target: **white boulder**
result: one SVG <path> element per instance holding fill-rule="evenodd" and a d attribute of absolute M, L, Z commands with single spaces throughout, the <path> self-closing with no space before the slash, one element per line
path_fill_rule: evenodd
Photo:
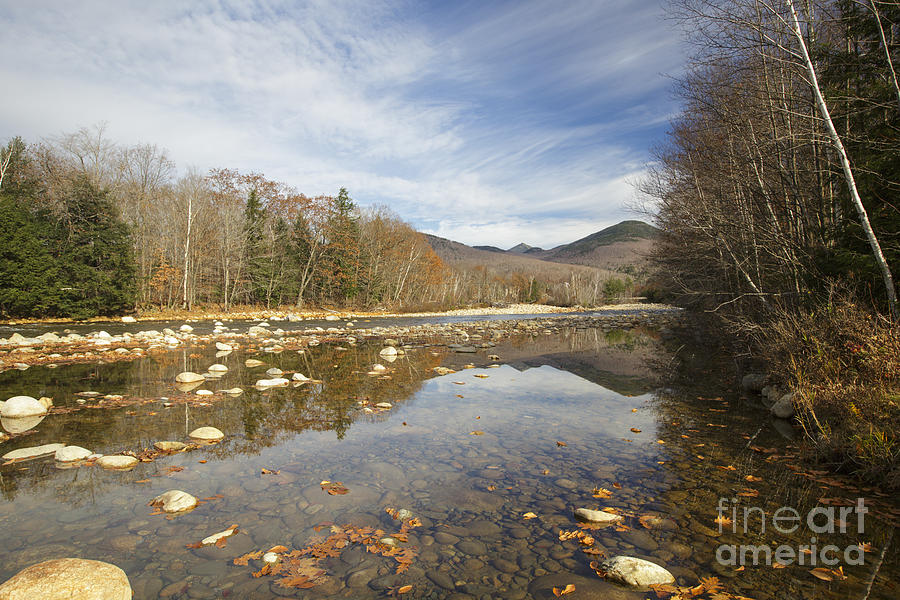
<path fill-rule="evenodd" d="M 55 451 L 54 459 L 59 462 L 73 462 L 83 460 L 91 456 L 92 452 L 82 447 L 76 446 L 66 446 Z"/>
<path fill-rule="evenodd" d="M 190 438 L 208 441 L 217 441 L 222 439 L 225 437 L 224 433 L 215 427 L 205 426 L 193 430 L 189 435 Z"/>
<path fill-rule="evenodd" d="M 606 573 L 606 579 L 634 587 L 646 588 L 650 586 L 670 584 L 675 581 L 674 576 L 666 569 L 649 561 L 627 556 L 617 556 L 603 562 L 601 566 Z"/>
<path fill-rule="evenodd" d="M 183 372 L 175 377 L 176 382 L 181 383 L 194 383 L 204 381 L 205 379 L 203 375 L 192 372 Z"/>
<path fill-rule="evenodd" d="M 198 499 L 190 494 L 180 490 L 170 490 L 153 499 L 150 503 L 151 506 L 158 508 L 168 513 L 175 513 L 190 510 L 196 507 L 199 503 Z"/>
<path fill-rule="evenodd" d="M 19 572 L 0 586 L 0 600 L 70 600 L 74 598 L 81 600 L 132 600 L 133 592 L 125 572 L 117 566 L 99 561 L 76 558 L 60 558 L 46 561 L 33 565 Z"/>
<path fill-rule="evenodd" d="M 48 408 L 38 400 L 29 396 L 15 396 L 10 398 L 0 406 L 0 416 L 7 418 L 17 418 L 30 417 L 44 415 L 48 412 Z"/>

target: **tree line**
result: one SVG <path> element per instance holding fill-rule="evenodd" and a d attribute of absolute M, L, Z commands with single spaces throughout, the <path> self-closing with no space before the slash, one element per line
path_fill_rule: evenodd
<path fill-rule="evenodd" d="M 481 265 L 444 265 L 426 238 L 386 207 L 359 207 L 344 187 L 335 195 L 307 196 L 290 186 L 259 174 L 221 168 L 202 173 L 190 168 L 179 173 L 166 151 L 152 144 L 120 145 L 110 142 L 101 124 L 30 145 L 16 137 L 0 150 L 0 317 L 87 317 L 145 310 L 216 308 L 227 311 L 240 307 L 324 306 L 402 310 L 443 309 L 480 303 L 519 302 L 590 304 L 626 293 L 604 284 L 609 277 L 582 266 L 579 274 L 548 264 L 546 272 L 530 273 Z"/>
<path fill-rule="evenodd" d="M 399 307 L 436 300 L 446 268 L 420 234 L 385 207 L 360 209 L 343 187 L 336 196 L 308 196 L 260 174 L 217 168 L 204 175 L 191 168 L 179 176 L 165 151 L 147 143 L 123 148 L 107 140 L 102 125 L 29 146 L 16 137 L 0 152 L 0 315 L 18 317 L 111 315 L 142 308 L 186 308 L 216 305 L 227 311 L 239 305 L 272 307 L 286 305 L 384 306 Z"/>
<path fill-rule="evenodd" d="M 663 232 L 655 256 L 658 280 L 683 303 L 756 322 L 773 313 L 773 307 L 801 307 L 816 303 L 836 281 L 879 310 L 897 319 L 895 274 L 900 263 L 900 89 L 895 68 L 900 44 L 900 7 L 896 2 L 866 0 L 680 0 L 673 4 L 673 15 L 685 25 L 694 54 L 677 88 L 684 108 L 672 123 L 666 142 L 656 151 L 655 164 L 641 186 Z"/>

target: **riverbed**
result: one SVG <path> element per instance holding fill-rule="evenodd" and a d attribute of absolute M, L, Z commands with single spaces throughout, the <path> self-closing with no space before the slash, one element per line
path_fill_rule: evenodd
<path fill-rule="evenodd" d="M 665 567 L 682 587 L 708 586 L 697 597 L 718 593 L 755 598 L 896 598 L 900 569 L 892 543 L 898 508 L 890 496 L 836 479 L 799 462 L 794 443 L 801 433 L 789 422 L 772 419 L 755 398 L 740 395 L 717 349 L 665 322 L 622 314 L 602 322 L 571 315 L 533 327 L 508 325 L 496 336 L 489 321 L 466 330 L 455 318 L 442 324 L 456 328 L 450 341 L 430 330 L 391 341 L 400 351 L 389 361 L 383 353 L 385 335 L 309 334 L 298 347 L 234 340 L 234 352 L 216 352 L 213 324 L 196 324 L 192 342 L 125 361 L 92 360 L 0 372 L 0 396 L 52 397 L 52 413 L 0 445 L 0 453 L 54 442 L 80 446 L 99 454 L 131 453 L 145 460 L 128 472 L 107 471 L 92 462 L 62 466 L 51 456 L 4 465 L 0 471 L 0 522 L 5 540 L 0 555 L 0 582 L 37 561 L 68 556 L 108 561 L 124 569 L 138 598 L 385 598 L 550 598 L 570 584 L 576 588 L 569 598 L 644 598 L 657 596 L 602 579 L 590 565 L 617 554 L 643 558 Z M 869 510 L 861 519 L 848 511 L 834 533 L 812 531 L 806 522 L 790 534 L 763 527 L 758 518 L 786 506 L 805 516 L 812 508 L 854 505 L 861 496 Z M 265 573 L 262 552 L 278 546 L 282 561 L 293 551 L 307 561 L 305 587 L 286 586 L 285 578 Z M 796 559 L 778 564 L 728 564 L 728 547 L 794 547 Z M 147 505 L 155 496 L 176 488 L 203 500 L 194 510 L 169 516 Z M 573 513 L 576 508 L 605 509 L 623 517 L 612 526 L 581 528 Z M 263 390 L 253 386 L 273 368 L 312 379 Z M 189 389 L 173 383 L 181 371 L 204 373 L 214 363 L 228 370 Z M 815 575 L 809 561 L 827 545 L 839 549 L 840 562 Z M 201 426 L 217 427 L 226 437 L 210 446 L 193 443 L 188 434 Z M 357 322 L 350 329 L 421 327 L 426 320 Z M 169 454 L 152 451 L 156 441 L 187 442 L 186 450 Z M 224 544 L 203 546 L 200 540 L 236 525 Z M 863 565 L 845 559 L 844 550 L 863 543 Z M 722 521 L 752 507 L 758 509 L 747 523 Z M 359 533 L 379 532 L 377 545 L 354 542 Z M 335 322 L 303 324 L 327 330 Z M 236 387 L 244 392 L 236 397 L 221 392 Z"/>

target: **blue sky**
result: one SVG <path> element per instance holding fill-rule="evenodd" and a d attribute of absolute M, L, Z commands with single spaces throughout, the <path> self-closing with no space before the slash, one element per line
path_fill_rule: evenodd
<path fill-rule="evenodd" d="M 628 182 L 640 176 L 652 145 L 662 141 L 669 117 L 677 110 L 668 76 L 680 72 L 684 56 L 679 33 L 664 18 L 664 0 L 592 0 L 488 2 L 325 1 L 57 2 L 0 0 L 0 82 L 0 140 L 20 134 L 30 142 L 106 121 L 110 137 L 121 143 L 150 142 L 165 148 L 181 169 L 225 167 L 261 172 L 309 194 L 334 193 L 344 185 L 359 204 L 385 204 L 420 230 L 471 244 L 510 246 L 520 242 L 546 247 L 566 243 L 633 215 L 625 207 L 634 195 Z"/>

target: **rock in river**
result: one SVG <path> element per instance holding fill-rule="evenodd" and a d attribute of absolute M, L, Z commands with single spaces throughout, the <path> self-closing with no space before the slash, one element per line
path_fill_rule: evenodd
<path fill-rule="evenodd" d="M 595 523 L 613 523 L 622 520 L 622 517 L 619 515 L 599 510 L 593 510 L 585 508 L 577 508 L 574 513 L 576 518 L 578 519 Z"/>
<path fill-rule="evenodd" d="M 203 375 L 191 372 L 183 372 L 176 376 L 176 382 L 181 383 L 192 383 L 204 381 L 205 379 Z"/>
<path fill-rule="evenodd" d="M 39 424 L 47 415 L 39 415 L 37 416 L 18 418 L 10 418 L 0 417 L 0 426 L 6 431 L 10 433 L 21 433 L 30 430 Z"/>
<path fill-rule="evenodd" d="M 132 600 L 132 590 L 126 575 L 119 567 L 104 562 L 74 558 L 64 558 L 50 560 L 33 565 L 21 571 L 0 586 L 0 600 L 68 600 L 75 598 L 82 600 Z"/>
<path fill-rule="evenodd" d="M 35 398 L 28 396 L 15 396 L 10 398 L 0 406 L 0 416 L 7 418 L 18 418 L 38 416 L 46 414 L 48 411 L 47 407 Z"/>
<path fill-rule="evenodd" d="M 223 432 L 214 427 L 207 426 L 195 429 L 189 434 L 190 438 L 209 441 L 215 441 L 223 439 L 225 437 Z"/>
<path fill-rule="evenodd" d="M 168 513 L 175 513 L 185 511 L 192 509 L 198 505 L 198 500 L 193 496 L 181 490 L 170 490 L 153 499 L 149 505 L 159 508 Z"/>
<path fill-rule="evenodd" d="M 55 451 L 55 460 L 62 462 L 71 462 L 83 460 L 91 456 L 92 452 L 84 448 L 76 446 L 66 446 Z"/>
<path fill-rule="evenodd" d="M 757 373 L 750 373 L 743 376 L 741 384 L 743 389 L 754 392 L 760 392 L 766 384 L 767 378 L 767 374 Z"/>
<path fill-rule="evenodd" d="M 1 457 L 6 460 L 24 459 L 53 454 L 58 450 L 65 447 L 65 445 L 60 443 L 54 443 L 33 447 L 22 448 L 6 453 Z"/>
<path fill-rule="evenodd" d="M 97 460 L 97 464 L 104 469 L 113 470 L 128 470 L 134 467 L 139 462 L 137 458 L 131 456 L 119 455 L 106 455 Z"/>
<path fill-rule="evenodd" d="M 647 587 L 655 585 L 669 584 L 675 581 L 674 576 L 666 569 L 646 560 L 625 556 L 617 556 L 602 563 L 602 567 L 606 572 L 607 579 L 635 587 Z"/>
<path fill-rule="evenodd" d="M 250 368 L 262 366 L 266 364 L 261 361 L 256 359 L 247 359 L 244 363 L 246 367 Z"/>
<path fill-rule="evenodd" d="M 178 452 L 186 448 L 186 444 L 176 441 L 159 441 L 154 443 L 154 447 L 158 450 L 165 452 Z"/>
<path fill-rule="evenodd" d="M 223 373 L 228 371 L 228 367 L 222 364 L 217 363 L 210 366 L 207 370 L 214 373 Z"/>
<path fill-rule="evenodd" d="M 222 342 L 217 342 L 216 341 L 215 346 L 218 351 L 232 351 L 233 349 L 234 348 L 230 345 Z"/>
<path fill-rule="evenodd" d="M 773 404 L 770 411 L 775 417 L 786 419 L 794 415 L 793 397 L 793 393 L 787 393 L 781 397 L 778 401 Z"/>

